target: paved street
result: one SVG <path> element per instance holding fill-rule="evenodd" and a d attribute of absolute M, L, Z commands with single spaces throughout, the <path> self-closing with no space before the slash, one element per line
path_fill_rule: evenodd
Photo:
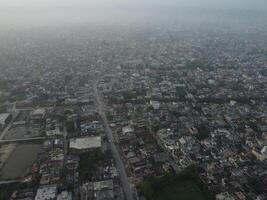
<path fill-rule="evenodd" d="M 111 150 L 116 163 L 117 168 L 119 172 L 120 178 L 125 195 L 127 200 L 133 200 L 133 191 L 132 189 L 125 170 L 124 165 L 122 161 L 119 153 L 114 143 L 114 139 L 113 136 L 112 131 L 109 126 L 108 121 L 106 117 L 106 115 L 103 109 L 103 104 L 100 99 L 97 87 L 98 80 L 94 85 L 94 93 L 98 112 L 101 116 L 104 126 L 109 142 L 110 148 Z"/>
<path fill-rule="evenodd" d="M 14 142 L 12 143 L 17 142 L 27 142 L 32 141 L 45 140 L 48 138 L 46 137 L 33 137 L 31 138 L 27 138 L 15 139 L 1 140 L 0 139 L 0 143 L 10 143 Z"/>

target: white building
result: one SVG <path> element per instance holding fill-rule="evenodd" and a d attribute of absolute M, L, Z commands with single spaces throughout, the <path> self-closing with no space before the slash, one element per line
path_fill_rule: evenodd
<path fill-rule="evenodd" d="M 3 113 L 1 114 L 0 115 L 0 128 L 2 128 L 6 125 L 7 125 L 8 122 L 11 118 L 12 117 L 11 114 L 7 113 Z"/>
<path fill-rule="evenodd" d="M 70 139 L 69 148 L 77 150 L 87 150 L 101 148 L 101 137 L 99 136 L 94 136 L 90 137 L 74 138 Z"/>

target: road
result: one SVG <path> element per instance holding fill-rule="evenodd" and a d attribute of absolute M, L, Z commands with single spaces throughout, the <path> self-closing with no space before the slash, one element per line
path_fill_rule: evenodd
<path fill-rule="evenodd" d="M 105 113 L 103 109 L 103 104 L 99 95 L 97 87 L 98 81 L 96 81 L 94 85 L 94 94 L 98 112 L 99 113 L 101 117 L 103 122 L 104 128 L 106 132 L 109 143 L 110 148 L 116 163 L 116 166 L 119 173 L 120 179 L 124 192 L 125 196 L 127 200 L 134 200 L 134 195 L 133 188 L 132 188 L 127 176 L 124 165 L 122 161 L 119 153 L 114 143 L 114 140 L 111 128 L 110 127 Z"/>
<path fill-rule="evenodd" d="M 33 141 L 44 140 L 48 138 L 46 137 L 31 137 L 33 138 L 28 138 L 14 139 L 0 140 L 0 143 L 5 143 L 20 142 L 24 142 Z"/>
<path fill-rule="evenodd" d="M 66 125 L 64 126 L 63 135 L 63 147 L 64 151 L 63 152 L 64 156 L 64 160 L 63 163 L 65 167 L 66 165 L 66 160 L 67 162 L 66 158 L 67 160 L 68 150 L 68 141 L 67 137 L 68 135 L 66 127 Z"/>
<path fill-rule="evenodd" d="M 0 181 L 0 185 L 2 185 L 14 183 L 26 183 L 31 182 L 32 178 L 31 174 L 30 176 L 24 177 L 26 178 L 12 180 L 2 181 Z"/>
<path fill-rule="evenodd" d="M 12 118 L 12 119 L 2 132 L 0 136 L 0 140 L 3 140 L 5 136 L 8 132 L 12 125 L 17 116 L 18 116 L 19 112 L 16 112 Z"/>

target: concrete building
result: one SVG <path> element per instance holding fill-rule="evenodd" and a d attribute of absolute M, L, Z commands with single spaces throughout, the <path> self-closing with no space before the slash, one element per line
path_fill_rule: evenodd
<path fill-rule="evenodd" d="M 74 138 L 70 139 L 69 146 L 70 150 L 72 151 L 79 152 L 83 152 L 95 149 L 100 149 L 102 145 L 101 138 L 100 136 L 92 136 L 90 137 Z"/>
<path fill-rule="evenodd" d="M 40 119 L 43 119 L 45 117 L 46 111 L 44 108 L 39 108 L 35 110 L 31 113 L 31 118 L 34 119 L 38 119 L 36 120 Z"/>
<path fill-rule="evenodd" d="M 12 115 L 8 113 L 1 113 L 0 116 L 0 128 L 2 128 L 6 126 L 10 121 L 12 117 Z"/>
<path fill-rule="evenodd" d="M 72 193 L 68 191 L 62 191 L 59 195 L 58 193 L 57 200 L 72 200 L 73 198 L 72 197 Z"/>
<path fill-rule="evenodd" d="M 40 186 L 37 191 L 37 193 L 35 197 L 35 200 L 55 200 L 57 196 L 57 189 L 56 185 L 48 185 L 44 186 Z"/>

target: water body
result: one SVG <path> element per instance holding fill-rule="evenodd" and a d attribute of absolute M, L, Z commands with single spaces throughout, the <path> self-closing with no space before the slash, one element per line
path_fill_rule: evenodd
<path fill-rule="evenodd" d="M 32 165 L 37 158 L 38 154 L 41 150 L 41 145 L 39 144 L 19 144 L 15 149 L 8 159 L 6 164 L 2 170 L 0 174 L 0 179 L 4 180 L 9 179 L 17 179 L 25 176 L 30 169 Z"/>

